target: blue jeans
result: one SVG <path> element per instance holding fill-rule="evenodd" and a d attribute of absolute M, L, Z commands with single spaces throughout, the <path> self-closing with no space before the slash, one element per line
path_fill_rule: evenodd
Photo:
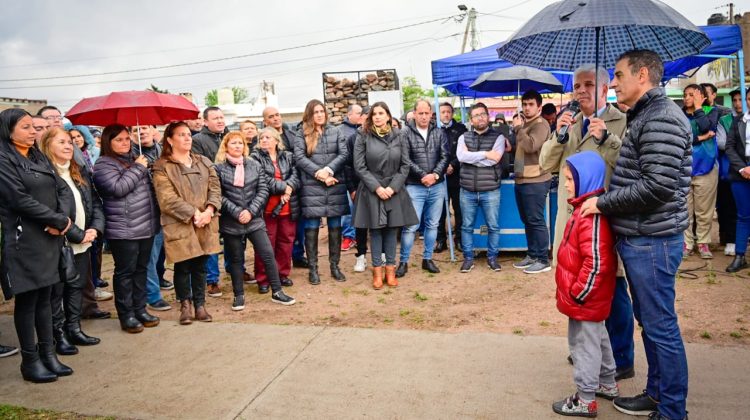
<path fill-rule="evenodd" d="M 747 249 L 748 239 L 750 236 L 750 181 L 733 181 L 731 187 L 735 199 L 737 211 L 737 218 L 735 244 L 735 253 L 745 255 Z"/>
<path fill-rule="evenodd" d="M 305 223 L 301 222 L 301 220 L 298 220 L 295 237 L 293 242 L 292 257 L 293 261 L 297 261 L 301 260 L 305 258 L 305 237 L 304 233 L 305 227 Z"/>
<path fill-rule="evenodd" d="M 633 309 L 628 290 L 627 280 L 623 277 L 617 277 L 616 282 L 616 286 L 609 317 L 605 323 L 617 368 L 628 368 L 634 366 L 634 326 Z"/>
<path fill-rule="evenodd" d="M 544 263 L 549 263 L 549 231 L 545 219 L 545 207 L 547 195 L 549 191 L 551 180 L 546 182 L 519 184 L 515 184 L 515 191 L 516 203 L 519 213 L 521 219 L 524 224 L 527 241 L 528 252 L 528 256 Z"/>
<path fill-rule="evenodd" d="M 308 219 L 304 219 L 304 229 L 319 229 L 321 225 L 321 218 L 310 218 Z M 341 227 L 341 222 L 342 216 L 336 216 L 334 217 L 327 217 L 327 222 L 328 228 L 337 228 Z"/>
<path fill-rule="evenodd" d="M 423 259 L 428 260 L 432 259 L 433 252 L 437 236 L 437 229 L 444 204 L 447 192 L 444 181 L 430 187 L 426 187 L 422 185 L 406 185 L 406 189 L 410 197 L 419 221 L 417 224 L 405 227 L 402 232 L 401 240 L 400 263 L 408 263 L 411 251 L 420 222 L 424 222 L 424 248 Z"/>
<path fill-rule="evenodd" d="M 460 193 L 460 200 L 462 215 L 462 226 L 461 230 L 462 246 L 463 255 L 465 260 L 471 260 L 474 258 L 473 249 L 473 243 L 474 225 L 477 209 L 481 208 L 485 217 L 486 222 L 488 229 L 488 250 L 487 255 L 488 259 L 497 257 L 500 239 L 499 216 L 500 218 L 500 200 L 501 196 L 500 189 L 483 192 L 472 192 L 461 188 Z"/>
<path fill-rule="evenodd" d="M 146 285 L 147 293 L 147 303 L 152 304 L 157 302 L 162 299 L 160 288 L 160 278 L 157 271 L 157 265 L 163 244 L 163 234 L 161 230 L 154 238 L 153 244 L 151 249 L 150 258 L 147 270 L 147 281 Z"/>
<path fill-rule="evenodd" d="M 342 216 L 342 238 L 349 238 L 354 240 L 356 236 L 356 230 L 352 224 L 352 216 L 354 213 L 354 204 L 349 194 L 346 195 L 348 199 L 350 208 L 350 214 Z"/>
<path fill-rule="evenodd" d="M 219 271 L 219 254 L 213 254 L 208 256 L 205 267 L 207 274 L 206 281 L 208 285 L 214 284 L 218 284 L 220 272 Z"/>
<path fill-rule="evenodd" d="M 634 236 L 618 237 L 617 250 L 623 262 L 633 301 L 633 310 L 636 319 L 642 327 L 642 336 L 648 365 L 647 394 L 659 403 L 657 409 L 660 414 L 671 419 L 683 419 L 686 415 L 686 401 L 688 390 L 688 365 L 674 305 L 675 299 L 675 276 L 683 255 L 683 233 L 665 237 Z"/>

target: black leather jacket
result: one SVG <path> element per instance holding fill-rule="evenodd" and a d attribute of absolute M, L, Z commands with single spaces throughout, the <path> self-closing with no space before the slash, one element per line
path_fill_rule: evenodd
<path fill-rule="evenodd" d="M 449 160 L 450 152 L 448 140 L 445 131 L 437 127 L 431 123 L 428 128 L 427 139 L 423 138 L 416 126 L 416 122 L 412 121 L 406 125 L 406 127 L 401 133 L 408 150 L 410 171 L 406 183 L 414 185 L 422 185 L 421 178 L 429 174 L 434 173 L 439 175 L 438 183 L 443 182 L 445 178 L 445 173 Z"/>

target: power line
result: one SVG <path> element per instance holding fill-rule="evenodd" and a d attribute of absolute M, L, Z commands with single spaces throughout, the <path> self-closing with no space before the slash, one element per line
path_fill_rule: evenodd
<path fill-rule="evenodd" d="M 0 79 L 0 82 L 14 82 L 65 79 L 84 77 L 93 77 L 125 73 L 129 73 L 174 68 L 205 64 L 238 59 L 270 54 L 323 45 L 380 34 L 423 25 L 440 21 L 444 22 L 459 15 L 449 15 L 451 16 L 438 18 L 407 25 L 376 31 L 344 37 L 334 39 L 325 41 L 311 43 L 295 46 L 228 57 L 176 64 L 135 69 L 74 75 L 56 76 L 16 79 Z"/>

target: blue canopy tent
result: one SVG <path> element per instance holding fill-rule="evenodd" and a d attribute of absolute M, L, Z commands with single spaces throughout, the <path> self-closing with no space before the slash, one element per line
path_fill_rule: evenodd
<path fill-rule="evenodd" d="M 440 86 L 455 96 L 472 98 L 491 97 L 500 95 L 505 92 L 494 93 L 474 91 L 469 87 L 475 79 L 485 72 L 512 66 L 509 62 L 498 59 L 497 50 L 504 43 L 501 42 L 484 48 L 467 53 L 432 61 L 432 76 L 435 92 Z M 700 67 L 719 58 L 739 58 L 739 65 L 740 75 L 744 76 L 744 54 L 742 48 L 742 38 L 739 26 L 735 25 L 700 26 L 712 43 L 700 54 L 665 63 L 664 81 L 679 77 L 689 77 Z M 568 72 L 551 71 L 563 85 L 565 91 L 572 91 L 572 74 Z M 746 108 L 744 77 L 740 77 L 740 88 L 743 97 L 742 104 Z"/>

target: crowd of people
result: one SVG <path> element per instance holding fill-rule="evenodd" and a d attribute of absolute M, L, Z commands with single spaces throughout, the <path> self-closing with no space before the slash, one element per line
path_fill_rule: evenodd
<path fill-rule="evenodd" d="M 96 345 L 101 341 L 82 332 L 80 318 L 108 318 L 96 305 L 103 243 L 110 249 L 114 262 L 113 284 L 116 314 L 123 330 L 133 334 L 159 325 L 160 318 L 148 312 L 172 309 L 160 293 L 173 288 L 180 305 L 179 324 L 211 321 L 205 297 L 219 297 L 219 255 L 222 250 L 234 297 L 231 310 L 244 310 L 245 284 L 254 284 L 275 303 L 293 306 L 291 268 L 305 268 L 310 285 L 322 283 L 318 248 L 320 227 L 327 226 L 330 279 L 344 283 L 341 252 L 356 247 L 353 272 L 367 270 L 368 235 L 373 288 L 396 287 L 407 274 L 416 235 L 424 235 L 421 269 L 429 273 L 441 273 L 432 255 L 445 251 L 452 204 L 457 245 L 463 254 L 461 274 L 475 269 L 474 230 L 478 210 L 482 210 L 488 234 L 486 264 L 491 273 L 502 270 L 499 260 L 501 180 L 513 178 L 516 204 L 525 229 L 529 252 L 512 266 L 530 275 L 556 269 L 558 310 L 569 317 L 570 362 L 575 366 L 576 393 L 552 405 L 561 415 L 596 416 L 596 397 L 611 399 L 622 412 L 674 419 L 686 417 L 687 362 L 674 308 L 676 269 L 696 246 L 701 257 L 709 259 L 713 213 L 718 210 L 721 241 L 734 260 L 725 270 L 734 273 L 747 267 L 745 256 L 750 230 L 750 114 L 743 115 L 739 91 L 731 92 L 733 109 L 717 106 L 714 85 L 686 86 L 682 111 L 659 87 L 664 64 L 651 51 L 631 51 L 619 57 L 612 81 L 607 71 L 588 64 L 574 72 L 574 95 L 581 112 L 559 111 L 535 91 L 526 91 L 510 124 L 492 125 L 488 108 L 480 101 L 469 107 L 470 128 L 455 120 L 452 104 L 419 99 L 403 121 L 396 120 L 384 101 L 365 108 L 352 104 L 341 127 L 332 126 L 324 103 L 310 100 L 298 125 L 286 124 L 275 107 L 264 109 L 262 130 L 250 120 L 229 132 L 220 107 L 208 107 L 197 120 L 170 122 L 161 136 L 154 126 L 127 127 L 113 123 L 94 136 L 88 127 L 64 127 L 60 110 L 46 105 L 35 117 L 18 108 L 0 112 L 0 220 L 2 224 L 2 285 L 6 298 L 15 297 L 14 319 L 22 355 L 21 373 L 28 382 L 47 382 L 74 372 L 55 356 L 78 353 L 77 346 Z M 620 397 L 616 381 L 634 376 L 634 317 L 640 325 L 649 366 L 647 387 L 638 397 Z M 554 174 L 561 176 L 551 259 L 545 208 Z M 254 271 L 246 271 L 246 241 L 254 246 Z M 164 279 L 164 261 L 175 264 L 172 282 Z M 610 87 L 617 93 L 617 105 L 605 101 Z M 71 264 L 78 276 L 63 275 Z M 2 346 L 3 355 L 13 354 L 13 348 Z"/>

